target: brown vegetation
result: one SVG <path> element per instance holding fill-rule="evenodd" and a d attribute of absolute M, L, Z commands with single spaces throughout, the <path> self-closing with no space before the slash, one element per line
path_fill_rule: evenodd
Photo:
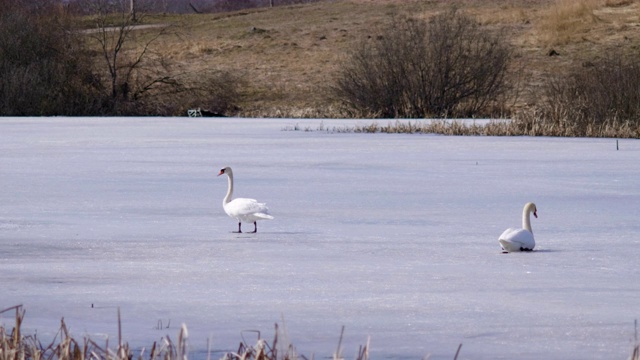
<path fill-rule="evenodd" d="M 640 43 L 640 35 L 637 30 L 640 13 L 640 4 L 636 1 L 626 4 L 601 1 L 593 9 L 593 16 L 583 17 L 584 13 L 572 6 L 579 1 L 541 0 L 465 1 L 440 1 L 345 0 L 334 2 L 255 10 L 223 14 L 188 15 L 178 18 L 154 18 L 158 23 L 167 20 L 176 24 L 180 30 L 180 37 L 164 40 L 164 47 L 175 62 L 193 68 L 223 68 L 243 74 L 248 83 L 237 116 L 298 116 L 302 114 L 313 116 L 340 117 L 336 107 L 321 96 L 350 51 L 363 39 L 374 39 L 383 35 L 382 31 L 396 16 L 409 15 L 422 20 L 451 9 L 452 3 L 462 13 L 476 18 L 483 25 L 490 29 L 505 29 L 506 42 L 514 46 L 519 77 L 509 81 L 522 85 L 518 102 L 513 106 L 514 110 L 530 107 L 538 101 L 538 93 L 544 79 L 567 71 L 623 45 L 629 51 L 637 50 Z M 551 25 L 556 14 L 564 14 L 563 24 Z M 546 56 L 553 48 L 560 56 Z M 563 30 L 562 42 L 557 29 Z"/>
<path fill-rule="evenodd" d="M 99 90 L 107 99 L 88 95 L 77 104 L 92 98 L 94 106 L 103 107 L 97 113 L 184 115 L 188 108 L 198 107 L 233 116 L 266 117 L 352 117 L 355 112 L 347 112 L 331 90 L 350 59 L 348 55 L 362 43 L 382 44 L 397 20 L 409 18 L 425 22 L 456 7 L 458 13 L 475 20 L 483 31 L 501 32 L 505 35 L 499 44 L 510 48 L 511 58 L 505 83 L 510 85 L 509 100 L 498 107 L 500 115 L 511 117 L 521 122 L 517 127 L 536 133 L 528 124 L 536 123 L 535 129 L 545 128 L 544 134 L 610 134 L 622 129 L 631 137 L 637 136 L 640 121 L 631 112 L 607 109 L 607 119 L 599 119 L 599 124 L 592 123 L 577 132 L 553 119 L 548 126 L 537 126 L 550 121 L 550 114 L 572 117 L 576 109 L 567 108 L 550 111 L 547 105 L 555 101 L 553 88 L 571 86 L 579 74 L 593 74 L 598 69 L 605 69 L 613 55 L 637 60 L 640 46 L 640 0 L 510 0 L 488 1 L 458 0 L 342 0 L 294 5 L 258 8 L 222 13 L 173 15 L 145 13 L 139 24 L 165 24 L 169 27 L 131 31 L 121 54 L 123 74 L 116 78 L 133 80 L 116 85 L 116 91 L 127 91 L 137 102 L 136 107 L 108 108 L 113 99 L 113 78 L 105 64 L 105 57 L 99 42 L 87 35 L 75 43 L 83 46 L 74 58 L 90 55 L 91 72 L 79 80 L 86 94 Z M 95 28 L 96 17 L 87 16 L 73 20 L 82 28 Z M 145 52 L 146 62 L 132 73 L 127 70 L 141 52 Z M 23 111 L 3 111 L 2 114 L 29 114 L 16 96 L 10 103 Z M 70 110 L 55 108 L 30 114 L 70 114 Z M 631 71 L 638 65 L 629 59 L 620 70 Z M 466 111 L 467 116 L 486 116 L 487 112 Z M 111 17 L 105 25 L 118 25 L 117 17 Z M 631 95 L 633 88 L 617 87 L 625 91 L 621 96 Z M 31 85 L 14 85 L 18 89 L 34 89 Z M 91 111 L 77 111 L 73 114 L 96 113 L 95 108 Z M 396 113 L 391 116 L 426 116 Z M 435 115 L 461 115 L 445 111 Z M 7 84 L 3 93 L 11 93 Z M 609 104 L 621 104 L 618 99 Z M 164 34 L 151 42 L 160 32 Z"/>
<path fill-rule="evenodd" d="M 0 325 L 0 360 L 101 360 L 105 359 L 116 360 L 148 359 L 153 360 L 188 360 L 188 333 L 186 325 L 181 326 L 175 344 L 168 336 L 164 337 L 158 342 L 154 342 L 148 351 L 143 347 L 138 355 L 122 337 L 122 333 L 119 308 L 117 313 L 118 319 L 118 338 L 114 348 L 110 347 L 107 339 L 104 346 L 87 337 L 82 339 L 74 338 L 70 333 L 63 318 L 58 332 L 53 340 L 47 344 L 43 344 L 37 336 L 29 334 L 25 335 L 22 330 L 22 325 L 26 311 L 21 304 L 1 310 L 0 313 L 15 312 L 15 326 L 9 331 L 4 325 Z M 243 339 L 236 352 L 226 352 L 220 360 L 288 360 L 307 359 L 306 356 L 298 354 L 296 348 L 291 344 L 279 339 L 288 337 L 276 324 L 273 341 L 269 342 L 262 338 L 259 331 L 250 331 L 257 333 L 256 345 L 250 345 Z M 638 325 L 635 319 L 634 326 L 634 339 L 629 360 L 640 360 L 640 345 L 638 337 Z M 360 346 L 354 360 L 369 360 L 370 338 L 366 345 Z M 342 341 L 345 329 L 343 325 L 337 348 L 333 355 L 333 359 L 344 359 L 342 352 Z M 457 359 L 461 352 L 462 344 L 459 345 L 453 359 Z M 206 358 L 212 358 L 210 352 Z"/>
<path fill-rule="evenodd" d="M 100 85 L 92 75 L 91 68 L 91 60 L 83 50 L 82 39 L 69 30 L 69 24 L 59 11 L 60 9 L 45 2 L 33 2 L 26 6 L 18 0 L 0 0 L 0 6 L 3 10 L 0 14 L 0 115 L 53 115 L 74 113 L 78 114 L 100 114 L 100 102 L 95 95 L 100 92 Z"/>
<path fill-rule="evenodd" d="M 110 347 L 108 340 L 102 345 L 87 337 L 83 339 L 76 339 L 70 333 L 63 318 L 59 330 L 52 342 L 43 344 L 36 335 L 23 334 L 21 327 L 25 315 L 25 311 L 22 306 L 18 305 L 0 311 L 0 313 L 15 311 L 15 327 L 9 332 L 4 326 L 0 326 L 0 360 L 39 360 L 43 359 L 56 360 L 100 360 L 104 359 L 121 360 L 132 360 L 133 352 L 128 343 L 124 342 L 121 335 L 120 314 L 118 310 L 118 337 L 115 349 Z M 155 342 L 150 349 L 148 354 L 144 354 L 144 348 L 136 359 L 141 360 L 144 358 L 152 360 L 186 360 L 187 352 L 186 344 L 187 336 L 186 326 L 182 326 L 178 335 L 177 343 L 173 343 L 168 337 L 159 343 Z"/>
<path fill-rule="evenodd" d="M 408 16 L 415 19 L 428 19 L 456 7 L 460 13 L 474 18 L 487 30 L 504 30 L 504 43 L 511 45 L 514 56 L 508 83 L 514 87 L 516 100 L 505 104 L 503 115 L 526 120 L 518 129 L 527 129 L 526 123 L 545 121 L 542 107 L 547 99 L 549 82 L 583 69 L 583 64 L 595 64 L 613 49 L 633 54 L 637 53 L 640 42 L 640 35 L 636 30 L 640 20 L 640 4 L 636 1 L 591 0 L 587 1 L 568 1 L 564 0 L 440 1 L 345 0 L 335 2 L 243 11 L 223 14 L 187 15 L 180 17 L 155 18 L 155 22 L 166 21 L 176 24 L 178 31 L 176 37 L 164 40 L 163 46 L 175 63 L 193 70 L 208 69 L 224 69 L 243 78 L 246 82 L 239 95 L 238 109 L 229 115 L 257 117 L 352 117 L 327 92 L 348 59 L 348 54 L 363 41 L 374 42 L 384 38 L 386 29 L 397 19 Z M 568 133 L 554 129 L 547 134 Z M 628 127 L 638 127 L 632 123 Z"/>
<path fill-rule="evenodd" d="M 427 20 L 400 17 L 394 20 L 375 41 L 364 40 L 358 45 L 338 71 L 336 84 L 332 89 L 334 102 L 342 105 L 348 113 L 364 117 L 403 118 L 495 116 L 495 109 L 500 107 L 512 91 L 506 81 L 512 53 L 502 34 L 485 30 L 475 19 L 460 13 L 454 8 Z"/>
<path fill-rule="evenodd" d="M 176 342 L 173 342 L 169 336 L 164 337 L 158 342 L 154 342 L 148 350 L 143 347 L 137 355 L 129 344 L 122 339 L 120 312 L 118 308 L 118 338 L 114 348 L 110 347 L 108 338 L 104 345 L 100 344 L 88 337 L 81 339 L 74 338 L 70 333 L 63 318 L 58 332 L 52 342 L 43 344 L 36 335 L 25 335 L 22 331 L 22 327 L 25 311 L 21 304 L 6 309 L 0 310 L 0 314 L 7 312 L 15 312 L 15 325 L 11 331 L 0 324 L 0 360 L 40 360 L 44 359 L 53 360 L 141 360 L 145 359 L 154 360 L 188 360 L 188 333 L 186 325 L 181 325 Z M 226 352 L 220 360 L 285 360 L 308 359 L 304 356 L 297 354 L 295 347 L 291 344 L 281 341 L 280 337 L 286 338 L 276 323 L 274 339 L 271 343 L 263 339 L 258 331 L 250 331 L 257 333 L 256 345 L 250 345 L 243 339 L 236 352 Z M 369 343 L 359 349 L 355 360 L 369 360 Z M 343 359 L 341 345 L 344 332 L 344 326 L 333 359 Z M 210 352 L 206 358 L 212 358 Z"/>

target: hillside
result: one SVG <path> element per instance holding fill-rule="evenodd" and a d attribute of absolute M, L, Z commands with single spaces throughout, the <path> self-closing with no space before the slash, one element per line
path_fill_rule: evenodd
<path fill-rule="evenodd" d="M 519 99 L 513 107 L 525 107 L 537 101 L 536 90 L 544 76 L 552 76 L 573 66 L 582 66 L 612 50 L 637 52 L 640 45 L 640 2 L 636 0 L 505 0 L 495 1 L 451 0 L 409 1 L 387 0 L 342 0 L 213 14 L 157 15 L 147 17 L 144 21 L 172 24 L 171 33 L 156 44 L 172 63 L 174 70 L 195 74 L 206 69 L 227 70 L 240 75 L 246 83 L 242 88 L 243 98 L 235 115 L 252 116 L 337 117 L 324 93 L 336 71 L 350 50 L 364 39 L 374 39 L 381 34 L 381 28 L 400 14 L 426 18 L 455 6 L 466 14 L 474 16 L 485 26 L 496 29 L 504 29 L 517 54 L 514 66 L 517 76 L 511 80 L 522 84 Z"/>

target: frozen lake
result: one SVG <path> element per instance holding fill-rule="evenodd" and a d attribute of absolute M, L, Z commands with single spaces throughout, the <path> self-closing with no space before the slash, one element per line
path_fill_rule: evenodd
<path fill-rule="evenodd" d="M 333 356 L 344 324 L 343 356 L 352 359 L 370 335 L 372 359 L 451 359 L 462 342 L 460 359 L 627 359 L 633 342 L 635 319 L 640 318 L 640 141 L 613 139 L 582 139 L 510 137 L 453 137 L 430 135 L 338 134 L 321 131 L 283 131 L 298 124 L 303 128 L 331 127 L 349 122 L 328 120 L 164 118 L 138 119 L 100 118 L 0 118 L 0 309 L 22 303 L 27 311 L 23 331 L 44 338 L 54 335 L 63 316 L 74 336 L 117 339 L 117 307 L 122 311 L 123 338 L 135 347 L 147 346 L 167 335 L 175 340 L 182 322 L 189 328 L 190 359 L 205 359 L 207 338 L 211 339 L 215 359 L 238 346 L 242 330 L 258 330 L 271 342 L 275 323 L 286 326 L 288 337 L 300 354 L 321 359 Z M 232 234 L 238 225 L 221 209 L 228 182 L 217 171 L 228 164 L 235 172 L 236 197 L 252 197 L 268 204 L 275 219 L 258 223 L 258 234 Z M 531 253 L 501 254 L 497 238 L 506 227 L 520 227 L 522 207 L 528 200 L 537 203 L 539 218 L 531 220 L 538 247 Z M 13 313 L 3 313 L 0 322 L 11 329 Z"/>

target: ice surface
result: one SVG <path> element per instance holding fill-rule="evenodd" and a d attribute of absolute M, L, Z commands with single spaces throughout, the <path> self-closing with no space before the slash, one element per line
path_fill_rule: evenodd
<path fill-rule="evenodd" d="M 349 134 L 320 131 L 283 131 L 296 127 L 312 130 L 356 122 L 334 120 L 161 118 L 130 119 L 110 118 L 1 118 L 0 129 L 0 309 L 22 303 L 27 311 L 23 332 L 52 337 L 63 317 L 75 336 L 117 340 L 117 307 L 121 309 L 123 336 L 133 347 L 149 346 L 167 334 L 175 341 L 181 323 L 188 324 L 191 359 L 205 359 L 207 337 L 212 340 L 215 358 L 237 347 L 243 330 L 258 330 L 271 341 L 275 322 L 285 326 L 290 340 L 301 354 L 323 358 L 332 356 L 344 324 L 343 356 L 351 358 L 370 335 L 372 358 L 420 359 L 430 353 L 432 359 L 451 359 L 462 342 L 461 359 L 624 359 L 629 355 L 634 331 L 633 323 L 640 315 L 640 141 L 623 139 L 617 152 L 615 139 L 582 139 L 511 137 L 454 137 L 430 135 Z M 275 220 L 259 222 L 258 234 L 231 234 L 237 225 L 221 208 L 228 181 L 215 175 L 225 164 L 234 167 L 237 197 L 252 197 L 267 203 Z M 539 219 L 531 219 L 538 248 L 532 253 L 501 254 L 497 239 L 503 229 L 521 225 L 522 206 L 529 201 L 537 203 Z M 12 313 L 3 313 L 0 322 L 13 327 Z M 255 333 L 243 333 L 250 343 Z"/>

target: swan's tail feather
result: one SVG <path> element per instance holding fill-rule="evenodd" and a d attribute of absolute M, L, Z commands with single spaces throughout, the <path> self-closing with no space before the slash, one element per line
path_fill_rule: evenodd
<path fill-rule="evenodd" d="M 506 240 L 500 239 L 499 238 L 499 242 L 503 250 L 508 252 L 510 248 L 509 244 Z"/>
<path fill-rule="evenodd" d="M 499 242 L 503 250 L 509 252 L 515 252 L 520 251 L 521 247 L 520 243 L 506 240 L 502 239 L 499 239 Z"/>
<path fill-rule="evenodd" d="M 255 213 L 254 215 L 262 219 L 269 220 L 274 219 L 274 217 L 268 214 L 262 213 Z"/>

